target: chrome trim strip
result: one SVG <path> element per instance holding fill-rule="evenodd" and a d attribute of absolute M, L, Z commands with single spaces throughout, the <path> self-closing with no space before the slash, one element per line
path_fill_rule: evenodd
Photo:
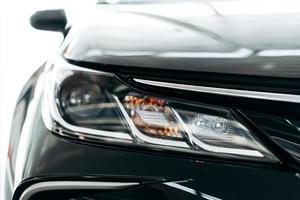
<path fill-rule="evenodd" d="M 40 182 L 32 185 L 23 191 L 22 196 L 21 194 L 20 200 L 27 200 L 33 195 L 40 192 L 52 190 L 85 190 L 89 189 L 90 190 L 111 190 L 124 189 L 130 187 L 139 185 L 139 183 L 135 182 L 102 182 L 82 181 L 49 181 L 45 182 Z"/>
<path fill-rule="evenodd" d="M 201 86 L 182 84 L 164 82 L 158 81 L 154 81 L 142 79 L 134 79 L 136 82 L 148 85 L 161 87 L 191 91 L 198 92 L 213 94 L 225 95 L 229 96 L 250 98 L 267 100 L 280 101 L 285 102 L 300 103 L 300 95 L 296 95 L 290 94 L 279 93 L 263 92 L 257 91 L 241 90 L 237 89 L 219 88 L 213 87 Z"/>

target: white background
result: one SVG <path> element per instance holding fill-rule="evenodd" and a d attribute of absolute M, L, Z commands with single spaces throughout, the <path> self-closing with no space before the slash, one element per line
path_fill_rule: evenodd
<path fill-rule="evenodd" d="M 63 8 L 75 6 L 79 7 L 84 1 L 58 0 L 21 0 L 9 1 L 0 0 L 0 176 L 1 180 L 0 185 L 0 195 L 3 184 L 3 177 L 5 169 L 5 164 L 8 145 L 9 135 L 14 109 L 19 93 L 26 82 L 38 67 L 53 54 L 54 54 L 62 40 L 62 36 L 58 33 L 37 30 L 32 28 L 29 23 L 29 16 L 37 10 L 51 8 Z"/>

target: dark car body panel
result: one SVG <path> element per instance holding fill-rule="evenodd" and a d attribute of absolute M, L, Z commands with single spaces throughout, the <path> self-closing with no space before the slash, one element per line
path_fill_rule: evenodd
<path fill-rule="evenodd" d="M 115 191 L 108 194 L 103 191 L 84 192 L 76 193 L 70 191 L 66 194 L 73 198 L 88 197 L 92 198 L 111 199 L 119 198 L 132 199 L 206 199 L 207 195 L 221 199 L 298 199 L 300 183 L 297 164 L 292 162 L 286 157 L 282 158 L 283 163 L 272 164 L 236 161 L 220 158 L 183 155 L 159 151 L 147 151 L 142 149 L 128 148 L 123 146 L 102 144 L 95 142 L 81 142 L 75 139 L 68 139 L 47 130 L 42 119 L 40 100 L 33 102 L 35 97 L 39 99 L 39 95 L 35 96 L 33 91 L 38 92 L 35 88 L 36 78 L 33 78 L 29 87 L 25 87 L 24 93 L 32 97 L 28 99 L 24 94 L 20 99 L 17 107 L 23 102 L 27 102 L 25 107 L 16 111 L 16 116 L 21 112 L 27 111 L 31 106 L 30 115 L 26 115 L 22 120 L 15 120 L 15 125 L 21 126 L 22 136 L 19 132 L 12 135 L 18 139 L 11 140 L 10 144 L 12 153 L 17 152 L 18 156 L 10 157 L 10 166 L 13 182 L 20 185 L 15 185 L 14 199 L 18 199 L 27 187 L 38 182 L 58 180 L 69 180 L 78 181 L 82 180 L 97 181 L 111 180 L 115 181 L 126 180 L 133 180 L 143 183 L 143 186 L 122 191 Z M 14 189 L 10 188 L 7 198 L 11 195 Z M 43 192 L 38 197 L 43 199 Z M 23 125 L 30 122 L 30 126 Z M 150 88 L 144 88 L 150 92 Z M 273 105 L 270 101 L 267 105 Z M 16 157 L 18 163 L 15 165 Z M 54 196 L 58 198 L 55 191 Z M 159 94 L 159 90 L 155 91 Z"/>
<path fill-rule="evenodd" d="M 213 1 L 187 1 L 181 2 L 173 1 L 165 3 L 134 5 L 103 5 L 84 19 L 84 23 L 75 23 L 75 39 L 67 45 L 64 53 L 65 57 L 72 60 L 92 62 L 106 65 L 131 66 L 161 69 L 182 70 L 197 72 L 213 72 L 231 74 L 277 77 L 299 78 L 300 74 L 298 69 L 300 40 L 299 30 L 300 30 L 299 13 L 274 13 L 268 12 L 264 14 L 258 13 L 251 7 L 253 14 L 234 14 L 226 13 L 226 8 L 215 6 Z M 181 7 L 187 9 L 175 13 L 175 9 L 180 10 Z"/>
<path fill-rule="evenodd" d="M 154 199 L 202 199 L 201 194 L 207 194 L 222 199 L 298 199 L 300 181 L 296 170 L 291 169 L 278 165 L 266 165 L 246 163 L 240 164 L 235 162 L 213 161 L 213 159 L 193 158 L 182 156 L 169 155 L 165 153 L 139 151 L 131 149 L 86 143 L 80 143 L 77 141 L 69 140 L 50 132 L 44 127 L 42 119 L 37 108 L 33 125 L 28 131 L 28 139 L 27 148 L 22 148 L 22 154 L 25 159 L 18 158 L 25 163 L 20 163 L 23 167 L 21 172 L 14 172 L 22 176 L 15 179 L 23 180 L 19 188 L 22 188 L 22 184 L 32 184 L 38 181 L 53 180 L 91 180 L 103 181 L 108 179 L 119 181 L 125 178 L 132 179 L 142 182 L 146 180 L 152 181 L 152 184 L 143 186 L 133 190 L 109 194 L 111 197 L 120 196 L 126 199 Z M 174 187 L 162 183 L 160 182 L 177 183 L 197 192 L 192 194 Z M 18 199 L 19 196 L 24 190 L 19 189 L 15 194 L 14 199 Z M 146 195 L 154 188 L 156 188 L 152 196 Z M 84 196 L 90 196 L 83 193 L 73 197 Z M 98 190 L 98 194 L 101 197 L 102 192 Z M 25 147 L 23 143 L 18 147 Z"/>
<path fill-rule="evenodd" d="M 279 138 L 300 144 L 299 130 L 285 120 L 299 121 L 299 104 L 247 98 L 241 98 L 167 89 L 136 83 L 133 78 L 140 78 L 189 84 L 299 94 L 300 74 L 298 49 L 300 45 L 300 20 L 300 14 L 250 15 L 223 16 L 201 1 L 189 1 L 183 5 L 193 9 L 186 15 L 177 15 L 169 11 L 161 15 L 154 12 L 159 5 L 153 4 L 150 10 L 144 5 L 124 5 L 113 7 L 108 5 L 91 14 L 93 23 L 74 24 L 61 48 L 61 53 L 69 63 L 83 67 L 112 72 L 122 81 L 135 90 L 181 101 L 199 102 L 227 107 L 235 111 L 255 132 L 267 147 L 279 158 L 280 162 L 266 163 L 229 159 L 222 157 L 183 154 L 154 149 L 149 150 L 89 141 L 80 141 L 75 138 L 68 138 L 50 131 L 46 128 L 42 118 L 41 91 L 38 84 L 44 66 L 33 76 L 24 88 L 17 104 L 13 122 L 6 177 L 6 199 L 18 200 L 28 187 L 39 182 L 68 180 L 73 181 L 118 181 L 122 180 L 139 182 L 140 186 L 118 191 L 63 191 L 68 197 L 59 196 L 59 191 L 52 191 L 33 198 L 44 199 L 48 197 L 76 199 L 86 198 L 103 199 L 166 199 L 253 200 L 280 199 L 299 200 L 300 190 L 299 160 L 280 147 L 274 138 Z M 197 11 L 203 6 L 207 9 L 207 17 Z M 112 22 L 107 22 L 108 16 L 113 16 Z M 271 53 L 277 50 L 277 56 Z"/>

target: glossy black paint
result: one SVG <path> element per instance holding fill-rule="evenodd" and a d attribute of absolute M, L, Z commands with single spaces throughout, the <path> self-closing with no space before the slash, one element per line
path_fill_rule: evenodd
<path fill-rule="evenodd" d="M 169 1 L 162 3 L 123 5 L 101 5 L 79 23 L 74 23 L 74 30 L 70 32 L 77 38 L 66 45 L 64 52 L 65 57 L 71 60 L 98 63 L 105 65 L 130 66 L 154 69 L 183 70 L 191 72 L 210 72 L 230 74 L 290 78 L 300 78 L 298 65 L 299 61 L 300 38 L 299 34 L 300 26 L 299 20 L 300 16 L 298 12 L 283 12 L 273 11 L 271 2 L 266 12 L 262 13 L 255 8 L 261 6 L 256 2 L 249 2 L 254 7 L 246 7 L 249 3 L 242 1 L 223 1 L 223 5 L 219 7 L 215 1 L 187 0 L 189 1 Z M 235 11 L 229 12 L 225 8 L 234 10 L 237 6 L 247 14 Z"/>
<path fill-rule="evenodd" d="M 132 78 L 143 78 L 193 84 L 299 94 L 299 55 L 281 56 L 258 56 L 259 52 L 264 52 L 269 49 L 275 50 L 286 49 L 295 50 L 300 47 L 298 35 L 299 23 L 299 14 L 263 15 L 259 17 L 259 22 L 255 21 L 258 16 L 225 16 L 213 14 L 212 16 L 200 16 L 196 8 L 190 12 L 192 17 L 180 18 L 167 12 L 162 16 L 155 13 L 156 7 L 165 5 L 152 4 L 152 12 L 141 6 L 134 5 L 98 8 L 96 16 L 101 15 L 116 17 L 114 23 L 107 23 L 104 18 L 78 32 L 77 28 L 83 26 L 75 24 L 62 46 L 62 54 L 73 64 L 94 69 L 116 73 L 120 79 L 134 89 L 159 96 L 166 96 L 172 99 L 204 103 L 228 107 L 234 110 L 276 156 L 280 159 L 280 163 L 267 163 L 239 161 L 220 157 L 204 156 L 194 156 L 186 154 L 175 154 L 167 151 L 151 150 L 79 140 L 63 137 L 47 130 L 41 117 L 40 93 L 35 93 L 36 83 L 43 67 L 32 77 L 23 90 L 17 105 L 13 124 L 6 177 L 6 199 L 18 199 L 24 190 L 34 183 L 46 181 L 63 180 L 115 181 L 132 180 L 140 182 L 142 186 L 122 191 L 115 191 L 107 194 L 102 191 L 67 191 L 68 198 L 79 199 L 85 197 L 100 199 L 205 199 L 209 196 L 226 200 L 279 199 L 298 200 L 300 195 L 300 181 L 298 157 L 290 155 L 278 141 L 274 140 L 274 136 L 300 144 L 296 121 L 300 119 L 299 112 L 299 104 L 229 97 L 174 90 L 167 90 L 136 83 Z M 52 193 L 39 194 L 33 198 L 42 199 L 53 197 L 59 198 L 59 191 Z M 244 57 L 227 57 L 241 50 L 245 49 L 252 53 Z M 139 27 L 132 27 L 129 21 L 121 25 L 121 19 L 128 18 L 138 20 Z M 160 57 L 163 53 L 184 52 L 186 56 Z M 186 5 L 190 8 L 196 4 L 189 1 Z M 201 1 L 197 1 L 196 6 L 207 5 Z M 213 59 L 202 55 L 219 55 Z M 288 123 L 285 119 L 292 121 L 294 126 Z M 111 15 L 118 9 L 117 15 Z M 142 55 L 146 51 L 151 51 L 146 55 Z M 215 49 L 214 42 L 219 45 Z M 220 57 L 222 53 L 226 57 Z M 206 41 L 205 45 L 200 43 Z M 138 7 L 138 12 L 134 11 Z"/>
<path fill-rule="evenodd" d="M 31 26 L 37 29 L 41 30 L 56 31 L 61 32 L 64 34 L 66 34 L 65 28 L 66 30 L 67 20 L 66 15 L 64 10 L 58 9 L 56 10 L 50 10 L 38 11 L 31 16 L 30 20 Z"/>
<path fill-rule="evenodd" d="M 241 89 L 248 90 L 285 93 L 296 94 L 300 93 L 299 86 L 300 88 L 300 83 L 299 79 L 262 76 L 244 75 L 229 74 L 209 72 L 186 71 L 184 67 L 180 70 L 147 68 L 143 68 L 131 66 L 117 65 L 105 64 L 82 61 L 76 61 L 65 58 L 69 63 L 83 67 L 103 71 L 115 73 L 122 77 L 124 77 L 128 79 L 133 77 L 143 79 L 150 80 L 154 80 L 175 83 L 179 83 L 196 85 L 226 88 Z"/>
<path fill-rule="evenodd" d="M 295 159 L 299 161 L 300 159 L 299 154 L 300 150 L 299 147 L 300 142 L 299 129 L 299 120 L 300 119 L 291 117 L 289 118 L 279 116 L 275 116 L 259 113 L 254 112 L 252 111 L 248 111 L 247 114 L 255 123 L 269 135 L 273 140 L 284 148 L 291 154 L 293 155 Z"/>

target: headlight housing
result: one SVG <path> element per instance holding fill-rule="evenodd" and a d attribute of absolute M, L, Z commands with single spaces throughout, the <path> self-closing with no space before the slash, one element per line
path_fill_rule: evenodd
<path fill-rule="evenodd" d="M 164 97 L 150 95 L 135 90 L 120 80 L 113 74 L 90 70 L 71 65 L 65 62 L 57 62 L 45 71 L 45 88 L 43 102 L 43 118 L 48 129 L 64 136 L 76 138 L 80 140 L 90 140 L 114 144 L 126 144 L 130 146 L 139 146 L 151 150 L 155 149 L 177 151 L 195 154 L 202 154 L 251 160 L 270 161 L 277 161 L 276 157 L 268 150 L 262 144 L 252 131 L 247 127 L 242 122 L 231 109 L 212 105 L 208 105 L 197 102 L 193 103 L 169 99 Z"/>

